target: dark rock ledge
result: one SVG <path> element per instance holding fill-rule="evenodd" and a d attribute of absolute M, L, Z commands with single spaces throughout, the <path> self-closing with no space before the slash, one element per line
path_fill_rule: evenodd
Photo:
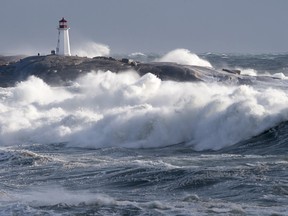
<path fill-rule="evenodd" d="M 223 71 L 219 71 L 203 67 L 181 65 L 174 63 L 162 63 L 158 62 L 152 63 L 144 63 L 134 62 L 127 59 L 116 60 L 116 59 L 109 57 L 99 57 L 91 58 L 72 56 L 65 56 L 50 55 L 46 56 L 34 56 L 23 58 L 15 62 L 7 63 L 0 65 L 0 87 L 7 87 L 15 85 L 16 82 L 22 81 L 33 75 L 42 79 L 50 85 L 64 85 L 84 74 L 93 71 L 111 71 L 117 73 L 129 70 L 136 70 L 141 76 L 147 73 L 151 73 L 156 75 L 162 80 L 185 81 L 204 81 L 212 79 L 221 80 L 231 80 L 242 81 L 234 74 L 228 73 Z"/>

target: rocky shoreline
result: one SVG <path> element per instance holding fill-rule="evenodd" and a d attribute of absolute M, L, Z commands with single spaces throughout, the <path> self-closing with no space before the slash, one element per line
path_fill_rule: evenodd
<path fill-rule="evenodd" d="M 167 62 L 157 62 L 147 63 L 135 62 L 128 59 L 123 59 L 119 60 L 109 57 L 98 57 L 92 58 L 73 56 L 66 56 L 48 55 L 46 56 L 32 56 L 24 58 L 20 58 L 16 61 L 8 62 L 6 60 L 5 64 L 0 65 L 0 87 L 8 87 L 13 86 L 18 82 L 22 81 L 33 75 L 42 79 L 50 85 L 58 86 L 59 85 L 65 85 L 82 75 L 94 71 L 111 71 L 117 73 L 129 70 L 134 70 L 141 76 L 147 73 L 151 73 L 154 74 L 162 80 L 182 81 L 205 81 L 213 79 L 222 81 L 225 80 L 234 80 L 232 81 L 242 83 L 244 79 L 237 74 L 230 73 L 226 71 L 218 71 L 214 69 L 196 66 L 181 65 L 179 64 Z"/>

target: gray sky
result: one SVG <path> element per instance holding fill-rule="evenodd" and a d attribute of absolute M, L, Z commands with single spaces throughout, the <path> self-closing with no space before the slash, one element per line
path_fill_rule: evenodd
<path fill-rule="evenodd" d="M 160 0 L 36 0 L 1 0 L 0 13 L 0 54 L 12 54 L 16 52 L 48 52 L 56 47 L 58 22 L 63 16 L 67 19 L 71 28 L 70 32 L 71 50 L 78 44 L 84 41 L 92 41 L 108 45 L 113 53 L 150 52 L 167 52 L 177 48 L 185 48 L 196 53 L 210 52 L 227 53 L 276 53 L 288 51 L 288 0 L 282 0 Z"/>

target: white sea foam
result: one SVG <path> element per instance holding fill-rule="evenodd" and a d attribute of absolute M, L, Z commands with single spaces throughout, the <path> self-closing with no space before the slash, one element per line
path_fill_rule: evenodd
<path fill-rule="evenodd" d="M 269 88 L 260 91 L 250 86 L 224 86 L 220 84 L 192 83 L 183 83 L 168 81 L 162 81 L 150 73 L 140 78 L 133 70 L 125 73 L 117 74 L 110 72 L 92 72 L 77 80 L 72 87 L 51 87 L 38 78 L 32 77 L 26 81 L 20 83 L 12 88 L 0 88 L 0 145 L 3 146 L 28 143 L 44 143 L 67 142 L 72 146 L 97 148 L 101 147 L 118 146 L 135 148 L 160 147 L 185 142 L 198 150 L 209 149 L 219 149 L 249 138 L 258 134 L 288 119 L 288 99 L 286 91 Z"/>
<path fill-rule="evenodd" d="M 80 191 L 74 192 L 68 191 L 61 187 L 57 186 L 44 186 L 46 187 L 38 188 L 36 187 L 31 190 L 21 194 L 12 195 L 16 198 L 33 206 L 46 205 L 75 205 L 75 206 L 80 205 L 89 205 L 93 204 L 99 206 L 103 206 L 116 205 L 117 201 L 110 197 L 104 194 L 93 194 L 86 191 Z"/>
<path fill-rule="evenodd" d="M 139 52 L 136 52 L 132 53 L 129 55 L 130 57 L 139 56 L 147 56 L 143 53 Z"/>
<path fill-rule="evenodd" d="M 207 67 L 212 68 L 212 65 L 206 60 L 202 59 L 195 54 L 186 49 L 177 49 L 168 53 L 156 61 L 161 62 L 174 62 L 180 64 L 187 65 L 191 65 Z"/>
<path fill-rule="evenodd" d="M 76 55 L 86 57 L 90 57 L 103 56 L 107 56 L 110 54 L 110 50 L 109 46 L 91 41 L 87 41 L 74 46 L 72 51 L 74 55 Z"/>
<path fill-rule="evenodd" d="M 287 79 L 287 77 L 282 73 L 276 73 L 272 75 L 272 77 L 280 79 Z"/>
<path fill-rule="evenodd" d="M 263 72 L 259 73 L 257 70 L 250 68 L 236 68 L 236 69 L 241 71 L 241 75 L 258 76 L 267 76 L 279 79 L 288 79 L 283 72 L 282 74 L 281 72 L 272 74 L 268 72 Z"/>
<path fill-rule="evenodd" d="M 257 70 L 249 68 L 244 69 L 242 68 L 236 68 L 241 71 L 241 75 L 242 75 L 257 76 L 258 74 Z"/>

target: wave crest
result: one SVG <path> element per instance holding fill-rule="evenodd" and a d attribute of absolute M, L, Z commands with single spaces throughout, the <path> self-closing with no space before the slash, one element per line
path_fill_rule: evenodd
<path fill-rule="evenodd" d="M 32 77 L 12 88 L 0 89 L 0 145 L 9 145 L 31 143 L 55 143 L 67 142 L 70 146 L 99 148 L 114 146 L 136 148 L 161 147 L 179 143 L 185 143 L 198 150 L 212 149 L 216 150 L 250 138 L 259 134 L 266 130 L 275 126 L 281 122 L 288 120 L 288 99 L 286 91 L 272 88 L 259 90 L 251 86 L 226 86 L 215 83 L 184 83 L 169 81 L 162 81 L 154 75 L 149 73 L 142 77 L 133 71 L 118 73 L 97 71 L 86 75 L 78 79 L 72 86 L 56 87 L 51 87 L 38 78 Z"/>
<path fill-rule="evenodd" d="M 110 52 L 110 49 L 108 45 L 101 44 L 91 41 L 87 41 L 89 42 L 85 42 L 75 47 L 73 51 L 74 54 L 79 56 L 90 57 L 90 58 L 98 56 L 109 56 Z"/>
<path fill-rule="evenodd" d="M 168 53 L 156 61 L 161 62 L 174 62 L 179 64 L 188 65 L 200 66 L 205 67 L 212 68 L 212 65 L 206 60 L 202 59 L 195 54 L 186 49 L 177 49 Z"/>

